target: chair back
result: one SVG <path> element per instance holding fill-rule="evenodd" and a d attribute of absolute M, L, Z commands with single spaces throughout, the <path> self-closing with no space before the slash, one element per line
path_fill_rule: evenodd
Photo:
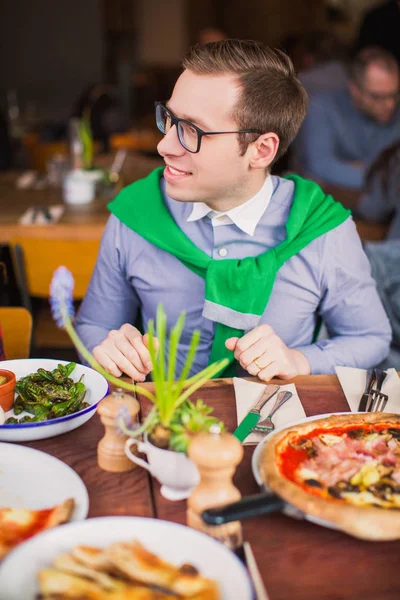
<path fill-rule="evenodd" d="M 80 240 L 42 239 L 27 237 L 15 238 L 10 242 L 19 285 L 22 294 L 42 298 L 48 298 L 51 279 L 56 268 L 60 266 L 65 266 L 71 271 L 75 281 L 74 294 L 74 299 L 79 300 L 83 298 L 86 292 L 96 260 L 100 245 L 100 240 Z"/>
<path fill-rule="evenodd" d="M 22 307 L 0 307 L 0 324 L 2 332 L 5 355 L 7 359 L 15 359 L 28 358 L 30 354 L 30 350 L 32 331 L 32 317 L 29 311 Z"/>

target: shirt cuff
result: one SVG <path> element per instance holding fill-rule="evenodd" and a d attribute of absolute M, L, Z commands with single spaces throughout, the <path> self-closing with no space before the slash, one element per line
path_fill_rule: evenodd
<path fill-rule="evenodd" d="M 296 347 L 296 349 L 304 355 L 307 359 L 310 365 L 310 373 L 314 375 L 317 374 L 334 374 L 335 372 L 333 367 L 332 367 L 325 351 L 316 344 L 311 345 Z"/>

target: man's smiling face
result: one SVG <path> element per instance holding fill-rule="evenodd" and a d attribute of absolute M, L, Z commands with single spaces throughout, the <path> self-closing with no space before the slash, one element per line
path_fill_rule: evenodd
<path fill-rule="evenodd" d="M 241 157 L 237 134 L 233 133 L 211 136 L 202 136 L 200 152 L 196 153 L 189 152 L 180 144 L 175 126 L 173 126 L 158 145 L 158 151 L 167 165 L 163 175 L 167 183 L 166 190 L 169 196 L 178 201 L 191 202 L 205 202 L 216 210 L 226 210 L 248 200 L 258 190 L 254 185 L 254 176 L 249 165 L 250 147 Z M 237 80 L 231 75 L 201 75 L 185 70 L 179 78 L 167 106 L 176 117 L 186 119 L 206 131 L 235 131 L 239 128 L 233 117 L 234 109 L 238 98 L 239 88 Z M 256 173 L 258 186 L 261 173 Z"/>

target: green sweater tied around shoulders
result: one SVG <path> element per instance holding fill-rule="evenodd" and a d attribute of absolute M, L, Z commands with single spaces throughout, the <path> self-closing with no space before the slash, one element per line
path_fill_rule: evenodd
<path fill-rule="evenodd" d="M 209 363 L 226 358 L 231 362 L 222 375 L 233 376 L 235 369 L 233 352 L 226 349 L 225 342 L 229 337 L 241 337 L 245 331 L 256 326 L 268 303 L 277 272 L 283 264 L 317 238 L 343 223 L 351 213 L 330 196 L 325 194 L 316 183 L 294 175 L 286 176 L 295 185 L 294 198 L 286 224 L 286 238 L 277 246 L 255 257 L 217 260 L 211 258 L 194 244 L 178 226 L 165 205 L 160 188 L 160 181 L 164 168 L 158 168 L 142 179 L 125 188 L 108 206 L 109 210 L 123 223 L 149 242 L 178 258 L 186 267 L 205 279 L 205 301 L 203 315 L 217 322 Z"/>

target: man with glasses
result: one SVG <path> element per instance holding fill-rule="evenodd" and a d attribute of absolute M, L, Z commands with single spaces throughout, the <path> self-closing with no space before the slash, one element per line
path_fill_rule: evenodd
<path fill-rule="evenodd" d="M 156 104 L 156 120 L 163 137 L 157 148 L 166 165 L 124 189 L 109 206 L 111 215 L 104 234 L 94 274 L 77 318 L 78 333 L 102 366 L 117 377 L 123 373 L 142 382 L 151 369 L 146 337 L 134 326 L 139 310 L 146 330 L 149 318 L 155 319 L 157 304 L 162 303 L 171 327 L 183 309 L 187 314 L 177 357 L 178 370 L 182 369 L 194 328 L 200 330 L 200 341 L 192 375 L 214 360 L 227 357 L 230 365 L 224 376 L 245 372 L 266 381 L 275 376 L 290 378 L 298 374 L 334 372 L 335 365 L 369 367 L 383 360 L 388 351 L 391 333 L 354 226 L 348 212 L 312 182 L 293 175 L 283 179 L 270 175 L 271 166 L 287 149 L 303 121 L 308 101 L 289 58 L 283 53 L 252 41 L 227 40 L 194 47 L 187 55 L 170 100 Z M 331 336 L 330 340 L 316 341 L 318 319 L 323 318 Z"/>
<path fill-rule="evenodd" d="M 356 189 L 362 189 L 367 168 L 384 148 L 400 138 L 400 113 L 398 105 L 400 83 L 398 66 L 394 57 L 383 49 L 373 47 L 363 49 L 353 60 L 349 66 L 349 76 L 347 89 L 322 93 L 312 99 L 308 113 L 297 140 L 294 145 L 297 161 L 303 173 L 321 182 Z"/>

